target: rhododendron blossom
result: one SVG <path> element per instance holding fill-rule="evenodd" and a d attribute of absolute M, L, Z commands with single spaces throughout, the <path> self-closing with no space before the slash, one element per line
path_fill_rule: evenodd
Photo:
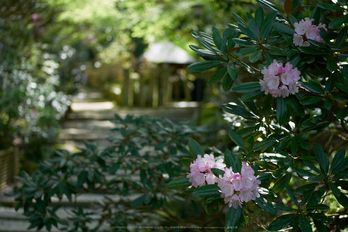
<path fill-rule="evenodd" d="M 233 208 L 242 207 L 242 202 L 247 202 L 251 200 L 255 200 L 260 196 L 258 192 L 260 181 L 254 176 L 255 172 L 245 161 L 242 165 L 241 173 L 235 173 L 232 171 L 232 167 L 228 168 L 225 168 L 225 172 L 223 176 L 220 175 L 218 185 L 221 191 L 221 197 L 224 198 L 224 202 L 227 203 L 229 207 L 235 207 Z"/>
<path fill-rule="evenodd" d="M 322 28 L 326 30 L 325 25 L 320 23 L 318 26 L 314 25 L 312 25 L 313 20 L 315 19 L 311 19 L 307 18 L 303 19 L 298 23 L 294 23 L 295 31 L 294 35 L 293 36 L 293 42 L 295 46 L 303 46 L 307 47 L 311 44 L 306 40 L 310 39 L 319 42 L 323 42 L 323 40 L 321 36 L 320 35 L 320 28 Z"/>
<path fill-rule="evenodd" d="M 261 87 L 261 91 L 265 92 L 265 95 L 270 94 L 274 97 L 283 97 L 283 98 L 287 97 L 291 94 L 294 94 L 298 92 L 298 86 L 297 81 L 299 81 L 301 72 L 297 68 L 293 68 L 292 64 L 289 62 L 286 63 L 285 67 L 283 67 L 283 63 L 278 63 L 275 59 L 272 64 L 268 66 L 268 68 L 264 67 L 264 69 L 260 72 L 264 75 L 264 79 L 259 81 Z"/>
<path fill-rule="evenodd" d="M 206 153 L 202 159 L 201 155 L 197 155 L 197 159 L 193 161 L 194 162 L 190 164 L 190 173 L 188 173 L 187 177 L 194 187 L 198 188 L 196 187 L 202 186 L 206 184 L 214 184 L 218 182 L 219 178 L 214 175 L 211 170 L 211 168 L 217 168 L 222 170 L 227 166 L 223 163 L 223 159 L 218 159 L 216 162 L 212 154 L 208 155 Z"/>

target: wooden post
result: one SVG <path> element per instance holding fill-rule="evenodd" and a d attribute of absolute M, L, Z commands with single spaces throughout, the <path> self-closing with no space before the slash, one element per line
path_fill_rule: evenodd
<path fill-rule="evenodd" d="M 139 79 L 139 93 L 138 98 L 139 96 L 139 101 L 138 101 L 141 107 L 145 107 L 146 106 L 146 102 L 145 87 L 145 78 L 143 74 L 140 74 Z"/>
<path fill-rule="evenodd" d="M 158 86 L 158 77 L 156 75 L 152 75 L 151 78 L 151 82 L 152 98 L 152 106 L 154 107 L 158 107 L 158 100 L 159 94 L 158 89 L 159 91 Z"/>

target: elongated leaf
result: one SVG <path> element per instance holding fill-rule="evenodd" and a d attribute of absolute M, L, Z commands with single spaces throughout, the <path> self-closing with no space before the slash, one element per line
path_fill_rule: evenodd
<path fill-rule="evenodd" d="M 329 161 L 328 157 L 325 153 L 323 149 L 320 144 L 315 144 L 314 152 L 319 163 L 321 167 L 325 174 L 328 172 L 329 165 Z"/>
<path fill-rule="evenodd" d="M 257 39 L 260 39 L 260 32 L 258 26 L 256 22 L 253 18 L 252 15 L 249 20 L 249 28 L 253 34 L 254 34 Z"/>
<path fill-rule="evenodd" d="M 317 6 L 323 9 L 330 10 L 343 10 L 345 9 L 341 7 L 333 4 L 325 3 L 318 3 Z"/>
<path fill-rule="evenodd" d="M 346 150 L 342 149 L 338 151 L 337 151 L 332 161 L 331 165 L 330 170 L 332 174 L 336 174 L 335 170 L 339 165 L 341 163 L 345 156 L 345 151 Z"/>
<path fill-rule="evenodd" d="M 216 168 L 211 168 L 211 170 L 216 177 L 219 177 L 220 175 L 223 176 L 224 175 L 224 171 L 220 169 Z"/>
<path fill-rule="evenodd" d="M 187 70 L 194 72 L 199 72 L 211 69 L 218 66 L 222 64 L 222 62 L 220 61 L 212 60 L 210 61 L 205 61 L 197 62 L 192 64 L 187 67 Z"/>
<path fill-rule="evenodd" d="M 231 88 L 234 82 L 232 78 L 231 79 L 230 75 L 225 75 L 223 79 L 222 86 L 224 91 L 229 91 Z"/>
<path fill-rule="evenodd" d="M 334 195 L 337 200 L 340 204 L 346 208 L 348 208 L 348 199 L 346 195 L 341 193 L 339 196 L 335 195 Z"/>
<path fill-rule="evenodd" d="M 330 181 L 329 180 L 329 184 L 330 188 L 332 191 L 334 195 L 339 197 L 341 194 L 341 192 L 335 184 Z"/>
<path fill-rule="evenodd" d="M 285 98 L 287 99 L 287 103 L 289 104 L 296 114 L 298 114 L 302 119 L 305 115 L 305 113 L 303 107 L 299 102 L 297 98 L 293 96 L 289 96 L 291 97 Z"/>
<path fill-rule="evenodd" d="M 240 93 L 247 93 L 260 90 L 261 88 L 260 84 L 258 83 L 260 82 L 247 82 L 245 83 L 244 83 L 237 85 L 233 87 L 232 88 L 233 91 Z"/>
<path fill-rule="evenodd" d="M 257 24 L 257 25 L 260 29 L 261 27 L 264 17 L 263 11 L 261 7 L 260 7 L 256 10 L 255 15 L 255 20 Z"/>
<path fill-rule="evenodd" d="M 189 145 L 189 150 L 191 154 L 194 158 L 195 160 L 197 157 L 197 155 L 199 155 L 203 156 L 205 154 L 203 149 L 200 145 L 199 143 L 194 140 L 190 139 L 192 140 L 189 140 L 188 147 Z"/>
<path fill-rule="evenodd" d="M 271 146 L 275 143 L 275 139 L 271 138 L 269 138 L 267 139 L 262 141 L 258 143 L 253 146 L 253 150 L 257 151 L 258 150 L 262 150 Z"/>
<path fill-rule="evenodd" d="M 288 184 L 291 178 L 291 173 L 290 175 L 289 173 L 285 175 L 281 178 L 274 184 L 273 189 L 275 192 L 279 192 L 285 188 Z"/>
<path fill-rule="evenodd" d="M 300 100 L 301 104 L 304 105 L 309 105 L 320 102 L 321 100 L 322 102 L 322 98 L 320 97 L 314 96 L 310 96 L 312 97 L 306 97 Z"/>
<path fill-rule="evenodd" d="M 212 30 L 213 34 L 213 39 L 216 46 L 216 47 L 220 49 L 221 47 L 222 41 L 222 37 L 220 32 L 217 28 L 213 26 Z"/>
<path fill-rule="evenodd" d="M 240 24 L 245 27 L 249 26 L 247 24 L 241 17 L 234 13 L 232 13 L 233 18 Z"/>
<path fill-rule="evenodd" d="M 296 206 L 298 206 L 298 202 L 294 192 L 292 188 L 288 185 L 286 186 L 286 190 L 288 194 Z"/>
<path fill-rule="evenodd" d="M 240 107 L 240 106 L 229 103 L 229 104 L 222 105 L 222 109 L 228 113 L 241 116 L 247 119 L 254 118 L 256 118 L 255 115 L 250 112 L 244 108 Z"/>
<path fill-rule="evenodd" d="M 326 227 L 323 222 L 319 220 L 315 220 L 313 219 L 315 226 L 317 229 L 317 231 L 324 232 L 328 232 L 327 228 Z"/>
<path fill-rule="evenodd" d="M 348 107 L 346 107 L 342 109 L 336 114 L 337 119 L 342 119 L 348 116 Z"/>
<path fill-rule="evenodd" d="M 279 32 L 283 34 L 292 35 L 296 32 L 291 28 L 290 27 L 285 25 L 281 23 L 273 23 L 273 27 Z"/>
<path fill-rule="evenodd" d="M 260 5 L 272 10 L 273 11 L 278 11 L 280 13 L 281 11 L 272 3 L 268 1 L 264 0 L 256 0 Z"/>
<path fill-rule="evenodd" d="M 235 132 L 233 131 L 229 131 L 229 137 L 239 146 L 244 149 L 245 149 L 245 145 L 243 141 L 241 136 Z"/>
<path fill-rule="evenodd" d="M 264 39 L 268 37 L 272 29 L 274 20 L 275 20 L 277 13 L 276 11 L 273 11 L 269 14 L 268 14 L 262 24 L 261 28 L 262 38 Z"/>
<path fill-rule="evenodd" d="M 264 96 L 264 92 L 260 91 L 256 91 L 252 92 L 246 93 L 242 95 L 241 100 L 245 102 L 248 101 L 249 101 L 260 98 L 262 96 Z"/>
<path fill-rule="evenodd" d="M 226 76 L 227 74 L 227 67 L 223 67 L 223 68 L 217 71 L 208 81 L 208 85 L 211 85 L 216 83 Z"/>
<path fill-rule="evenodd" d="M 189 158 L 182 158 L 181 161 L 181 163 L 184 167 L 189 168 L 190 168 L 190 164 L 193 163 L 193 159 Z"/>
<path fill-rule="evenodd" d="M 232 79 L 234 81 L 237 79 L 238 73 L 237 69 L 235 68 L 233 63 L 231 61 L 228 63 L 227 70 L 229 75 Z"/>
<path fill-rule="evenodd" d="M 249 61 L 252 63 L 255 63 L 256 62 L 260 59 L 262 54 L 262 50 L 258 50 L 254 51 L 249 57 Z"/>
<path fill-rule="evenodd" d="M 115 163 L 110 167 L 109 172 L 109 174 L 114 174 L 119 168 L 121 164 L 119 163 Z"/>
<path fill-rule="evenodd" d="M 310 47 L 298 47 L 299 50 L 304 53 L 312 55 L 325 55 L 329 52 L 328 51 L 322 50 L 317 49 L 319 48 L 312 47 L 314 48 Z"/>
<path fill-rule="evenodd" d="M 226 166 L 227 168 L 232 167 L 232 171 L 235 172 L 240 172 L 241 170 L 241 165 L 239 159 L 237 160 L 231 152 L 227 149 L 225 152 L 224 156 L 224 160 L 226 164 Z"/>
<path fill-rule="evenodd" d="M 340 45 L 344 42 L 347 35 L 347 27 L 344 27 L 339 33 L 335 42 L 334 46 L 335 48 L 339 48 Z"/>
<path fill-rule="evenodd" d="M 239 206 L 236 210 L 234 207 L 231 207 L 228 212 L 227 217 L 226 215 L 225 226 L 225 232 L 236 232 L 239 225 L 239 222 L 243 212 L 243 211 Z"/>
<path fill-rule="evenodd" d="M 220 188 L 215 184 L 213 185 L 205 185 L 197 188 L 193 193 L 193 195 L 200 197 L 212 197 L 219 196 L 222 194 L 219 192 Z"/>
<path fill-rule="evenodd" d="M 318 94 L 325 94 L 325 92 L 321 86 L 321 85 L 316 82 L 315 82 L 311 80 L 307 81 L 309 82 L 302 82 L 301 85 L 310 91 Z"/>
<path fill-rule="evenodd" d="M 325 210 L 329 210 L 330 208 L 330 207 L 324 204 L 316 204 L 314 205 L 307 205 L 307 207 L 305 208 L 310 209 L 314 209 Z"/>
<path fill-rule="evenodd" d="M 305 215 L 301 214 L 299 219 L 299 223 L 300 225 L 301 231 L 312 232 L 312 228 L 309 221 Z"/>
<path fill-rule="evenodd" d="M 287 116 L 288 112 L 287 111 L 287 103 L 285 99 L 283 98 L 278 98 L 277 101 L 277 109 L 276 114 L 278 123 L 281 125 L 285 123 Z"/>
<path fill-rule="evenodd" d="M 288 215 L 283 215 L 278 217 L 269 224 L 266 229 L 270 231 L 278 231 L 285 227 L 289 225 L 296 219 L 296 215 L 294 214 L 286 214 Z"/>
<path fill-rule="evenodd" d="M 250 41 L 248 41 L 244 39 L 236 38 L 231 39 L 237 44 L 244 47 L 255 47 L 258 46 L 254 43 Z"/>
<path fill-rule="evenodd" d="M 276 215 L 277 214 L 277 210 L 273 207 L 273 205 L 264 198 L 262 197 L 260 197 L 256 199 L 255 202 L 258 206 L 266 212 L 272 214 L 272 215 Z"/>
<path fill-rule="evenodd" d="M 348 15 L 343 15 L 345 16 L 342 16 L 338 18 L 336 18 L 329 23 L 328 28 L 331 29 L 339 27 L 344 23 L 346 23 L 348 20 Z"/>

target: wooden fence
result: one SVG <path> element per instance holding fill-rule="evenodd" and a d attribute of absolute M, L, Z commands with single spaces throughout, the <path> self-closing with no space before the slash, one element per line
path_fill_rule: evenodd
<path fill-rule="evenodd" d="M 19 150 L 16 148 L 12 147 L 5 150 L 1 150 L 0 153 L 0 192 L 9 184 L 13 182 L 14 181 L 14 177 L 19 174 Z"/>

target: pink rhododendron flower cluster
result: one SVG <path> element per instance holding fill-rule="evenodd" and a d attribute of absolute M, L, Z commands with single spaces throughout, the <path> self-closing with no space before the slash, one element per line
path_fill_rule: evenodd
<path fill-rule="evenodd" d="M 307 40 L 309 39 L 314 40 L 318 42 L 323 42 L 323 40 L 321 36 L 320 35 L 320 28 L 324 28 L 326 31 L 325 24 L 318 23 L 320 24 L 318 26 L 314 25 L 311 23 L 315 20 L 313 19 L 309 19 L 307 16 L 303 21 L 303 19 L 298 23 L 294 23 L 295 31 L 297 33 L 294 33 L 293 38 L 293 42 L 295 46 L 303 46 L 307 47 L 311 45 L 310 44 Z"/>
<path fill-rule="evenodd" d="M 251 200 L 254 200 L 260 196 L 258 192 L 260 182 L 254 175 L 254 170 L 245 162 L 243 162 L 242 165 L 241 173 L 234 173 L 231 166 L 230 168 L 225 168 L 225 172 L 222 178 L 220 175 L 218 185 L 221 190 L 221 197 L 224 198 L 225 203 L 228 203 L 228 206 L 236 208 L 241 207 L 243 202 L 247 202 Z"/>
<path fill-rule="evenodd" d="M 298 85 L 297 81 L 300 80 L 300 76 L 301 72 L 297 68 L 293 68 L 293 65 L 287 62 L 284 68 L 283 63 L 278 63 L 275 59 L 272 64 L 268 66 L 268 68 L 264 67 L 264 69 L 260 72 L 264 75 L 264 79 L 259 81 L 261 87 L 261 91 L 264 91 L 266 95 L 270 94 L 274 97 L 282 97 L 284 98 L 289 96 L 289 94 L 294 94 L 298 92 Z"/>
<path fill-rule="evenodd" d="M 211 170 L 211 168 L 217 168 L 222 170 L 227 166 L 223 163 L 223 159 L 219 159 L 215 162 L 214 157 L 211 153 L 210 155 L 207 154 L 206 153 L 202 159 L 201 155 L 197 155 L 197 159 L 191 163 L 190 168 L 190 173 L 188 173 L 187 177 L 194 187 L 198 188 L 196 187 L 202 186 L 206 184 L 214 184 L 218 182 L 219 178 L 214 175 Z"/>

